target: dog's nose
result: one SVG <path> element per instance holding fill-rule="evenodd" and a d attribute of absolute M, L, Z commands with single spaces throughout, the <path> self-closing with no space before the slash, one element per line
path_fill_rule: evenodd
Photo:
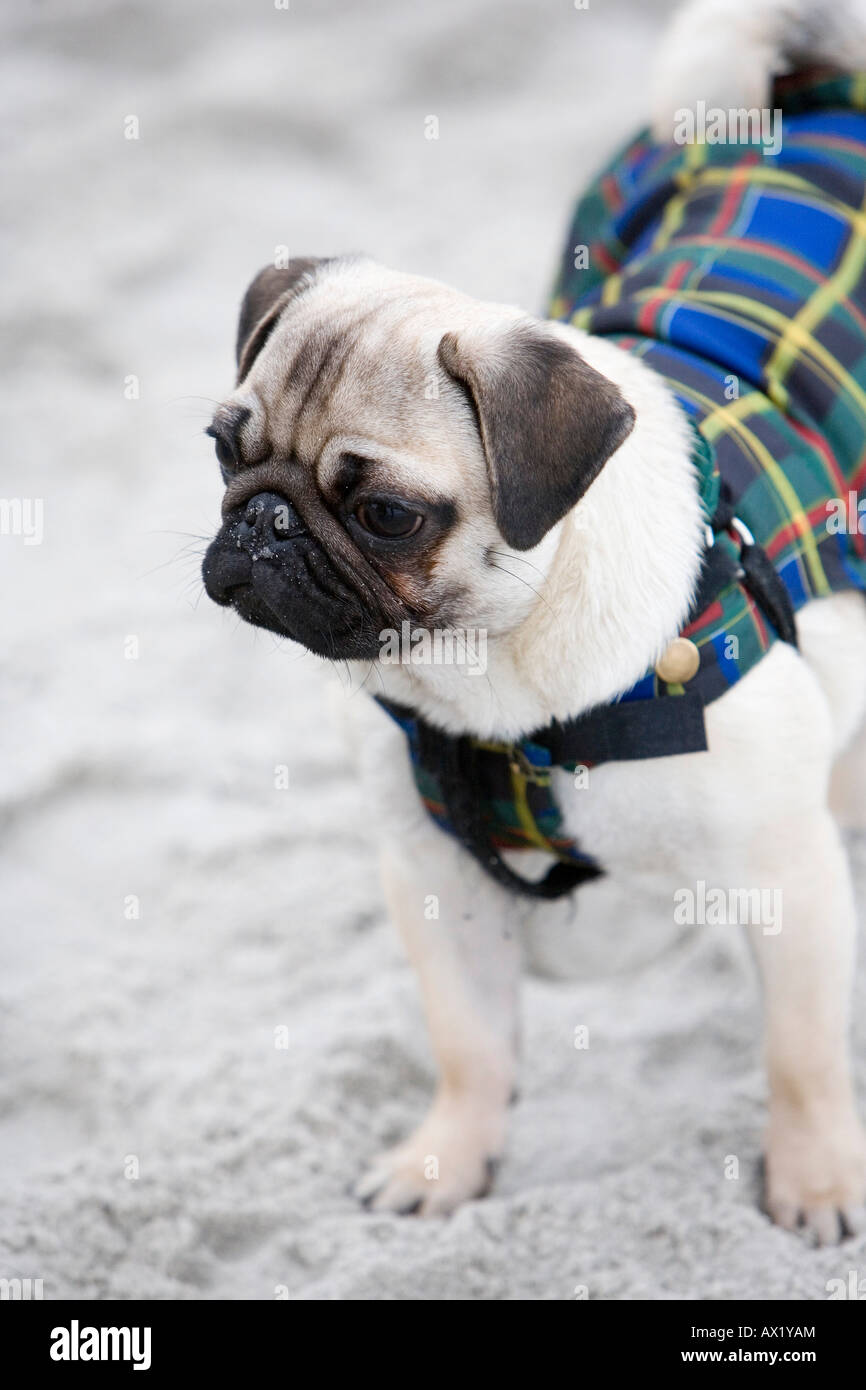
<path fill-rule="evenodd" d="M 263 492 L 255 495 L 230 513 L 218 535 L 209 547 L 203 562 L 203 577 L 207 593 L 217 603 L 224 606 L 231 603 L 236 592 L 250 586 L 256 562 L 279 562 L 284 555 L 288 560 L 290 549 L 297 538 L 308 533 L 298 512 L 284 497 L 272 492 Z"/>
<path fill-rule="evenodd" d="M 263 492 L 255 495 L 246 503 L 242 519 L 238 522 L 236 536 L 239 545 L 255 553 L 284 544 L 305 533 L 307 529 L 297 511 L 287 499 L 273 492 Z"/>

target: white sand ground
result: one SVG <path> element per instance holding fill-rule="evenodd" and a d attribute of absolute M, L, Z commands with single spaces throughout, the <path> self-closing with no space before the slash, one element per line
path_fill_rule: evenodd
<path fill-rule="evenodd" d="M 421 1116 L 433 1075 L 413 981 L 383 916 L 367 821 L 335 738 L 322 721 L 322 673 L 313 660 L 197 600 L 199 543 L 217 520 L 220 486 L 203 428 L 210 403 L 230 386 L 235 305 L 250 274 L 283 242 L 298 254 L 360 249 L 488 296 L 540 305 L 573 194 L 601 157 L 643 117 L 646 63 L 664 6 L 599 0 L 580 13 L 564 0 L 380 0 L 374 5 L 293 0 L 288 14 L 267 3 L 72 0 L 7 11 L 0 86 L 5 170 L 3 495 L 44 498 L 44 544 L 2 539 L 2 1080 L 0 1092 L 0 1276 L 42 1277 L 47 1297 L 272 1298 L 277 1285 L 301 1299 L 571 1299 L 578 1284 L 601 1299 L 824 1298 L 826 1280 L 866 1266 L 866 1242 L 819 1253 L 768 1226 L 754 1205 L 762 1095 L 754 983 L 740 948 L 723 929 L 671 946 L 661 925 L 645 922 L 647 963 L 611 973 L 617 945 L 588 936 L 579 983 L 534 979 L 525 990 L 526 1057 L 510 1147 L 494 1196 L 434 1225 L 359 1212 L 345 1190 L 366 1157 Z M 862 972 L 856 1026 L 861 1082 L 866 1054 Z M 591 1026 L 590 1051 L 573 1050 L 575 1024 Z M 290 768 L 290 790 L 274 789 L 274 764 Z M 740 1181 L 723 1178 L 727 1154 L 741 1158 Z M 428 114 L 440 117 L 439 142 L 423 138 Z M 124 140 L 126 116 L 140 118 L 140 140 Z M 140 378 L 140 400 L 123 398 L 128 375 Z M 866 846 L 859 844 L 859 887 L 866 894 Z"/>

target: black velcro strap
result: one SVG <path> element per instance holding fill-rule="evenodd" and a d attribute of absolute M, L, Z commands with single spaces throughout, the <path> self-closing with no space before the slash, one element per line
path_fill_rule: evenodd
<path fill-rule="evenodd" d="M 798 643 L 795 612 L 789 592 L 762 546 L 746 540 L 741 547 L 738 568 L 728 552 L 718 544 L 705 548 L 697 592 L 688 621 L 692 622 L 713 603 L 730 584 L 738 581 L 751 595 L 782 640 L 796 647 Z M 742 533 L 737 521 L 737 507 L 730 485 L 723 479 L 717 509 L 712 522 L 712 531 L 717 534 L 735 527 Z"/>
<path fill-rule="evenodd" d="M 695 597 L 685 626 L 694 622 L 719 598 L 722 593 L 738 580 L 739 572 L 737 563 L 728 551 L 719 544 L 705 548 Z"/>
<path fill-rule="evenodd" d="M 524 896 L 545 900 L 552 900 L 565 896 L 584 883 L 603 876 L 603 871 L 595 866 L 557 861 L 539 881 L 532 881 L 514 873 L 500 858 L 497 868 L 493 875 L 501 885 Z"/>
<path fill-rule="evenodd" d="M 708 746 L 704 721 L 704 701 L 696 691 L 670 697 L 630 701 L 607 707 L 564 723 L 555 723 L 532 737 L 532 741 L 549 750 L 553 764 L 577 763 L 593 766 L 609 761 L 631 761 L 706 750 Z"/>
<path fill-rule="evenodd" d="M 741 561 L 743 572 L 742 583 L 774 627 L 782 640 L 794 647 L 798 646 L 795 612 L 788 590 L 762 547 L 748 544 L 742 548 Z"/>

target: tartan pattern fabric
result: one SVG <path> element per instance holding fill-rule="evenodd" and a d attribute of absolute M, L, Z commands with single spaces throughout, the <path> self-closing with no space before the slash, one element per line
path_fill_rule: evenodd
<path fill-rule="evenodd" d="M 866 536 L 858 531 L 856 506 L 866 495 L 866 76 L 814 71 L 778 80 L 772 103 L 784 113 L 779 153 L 765 153 L 760 144 L 654 145 L 645 133 L 623 149 L 579 201 L 548 315 L 609 338 L 667 379 L 696 432 L 694 460 L 709 521 L 722 482 L 735 500 L 735 510 L 782 579 L 795 611 L 812 599 L 850 588 L 866 591 Z M 491 843 L 499 848 L 542 848 L 564 861 L 593 862 L 561 830 L 547 749 L 530 739 L 518 745 L 476 744 L 479 794 Z M 685 686 L 665 684 L 652 670 L 617 702 L 658 701 L 694 692 L 707 705 L 745 675 L 780 638 L 748 590 L 735 580 L 682 630 L 700 650 L 700 670 Z M 433 818 L 446 830 L 451 829 L 434 769 L 420 765 L 414 718 L 400 716 L 411 750 L 418 789 Z M 714 539 L 736 562 L 743 541 L 735 528 L 717 530 Z M 827 523 L 835 498 L 845 505 L 855 500 L 847 529 L 835 531 Z"/>
<path fill-rule="evenodd" d="M 528 739 L 517 745 L 512 745 L 474 741 L 478 786 L 483 789 L 482 812 L 490 843 L 497 849 L 540 849 L 561 859 L 587 865 L 595 863 L 574 841 L 561 833 L 561 817 L 551 786 L 552 761 L 549 751 Z M 451 833 L 452 827 L 443 801 L 441 788 L 435 770 L 424 766 L 419 757 L 417 719 L 380 700 L 407 735 L 417 789 L 426 808 L 439 827 Z"/>
<path fill-rule="evenodd" d="M 779 80 L 773 102 L 783 113 L 779 153 L 765 154 L 759 144 L 699 144 L 658 148 L 644 134 L 619 155 L 579 202 L 549 315 L 611 339 L 662 374 L 709 445 L 736 502 L 736 512 L 772 560 L 796 610 L 809 600 L 848 588 L 866 589 L 866 538 L 854 525 L 843 531 L 831 530 L 828 504 L 866 495 L 866 76 L 814 72 Z M 736 584 L 684 631 L 701 648 L 702 668 L 694 681 L 707 702 L 747 672 L 777 638 L 746 591 Z M 574 247 L 588 247 L 589 268 L 574 269 Z"/>

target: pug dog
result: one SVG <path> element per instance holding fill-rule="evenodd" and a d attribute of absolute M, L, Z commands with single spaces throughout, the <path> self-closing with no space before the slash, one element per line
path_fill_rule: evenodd
<path fill-rule="evenodd" d="M 688 422 L 663 377 L 622 347 L 568 324 L 539 320 L 513 307 L 481 303 L 440 283 L 385 269 L 364 256 L 298 260 L 257 274 L 243 300 L 237 341 L 238 383 L 209 426 L 226 486 L 222 525 L 203 562 L 205 589 L 215 602 L 329 660 L 347 664 L 353 680 L 445 735 L 506 744 L 615 701 L 658 662 L 687 619 L 699 582 L 706 531 Z M 773 1221 L 827 1243 L 860 1228 L 866 1183 L 866 1144 L 856 1110 L 848 1037 L 856 920 L 850 872 L 829 797 L 847 781 L 860 817 L 866 776 L 866 604 L 856 591 L 809 601 L 797 614 L 797 645 L 778 640 L 748 675 L 705 708 L 707 751 L 606 763 L 594 771 L 589 794 L 566 772 L 552 773 L 565 830 L 633 896 L 667 902 L 682 883 L 754 884 L 784 895 L 782 930 L 749 928 L 765 994 L 769 1117 L 765 1140 L 765 1206 Z M 486 1192 L 502 1151 L 518 1056 L 518 998 L 522 927 L 548 906 L 517 893 L 434 822 L 418 795 L 403 727 L 367 697 L 349 702 L 370 819 L 380 834 L 384 896 L 418 977 L 440 1077 L 432 1107 L 415 1134 L 371 1163 L 357 1195 L 374 1209 L 436 1216 Z M 658 109 L 666 114 L 706 86 L 765 103 L 770 77 L 806 4 L 698 2 L 679 18 L 662 57 Z M 483 630 L 486 666 L 382 659 L 384 632 Z M 587 933 L 596 884 L 567 901 Z M 821 42 L 847 50 L 851 38 L 827 25 Z M 524 872 L 531 850 L 503 855 Z M 430 1155 L 439 1161 L 436 1182 L 427 1178 Z"/>

